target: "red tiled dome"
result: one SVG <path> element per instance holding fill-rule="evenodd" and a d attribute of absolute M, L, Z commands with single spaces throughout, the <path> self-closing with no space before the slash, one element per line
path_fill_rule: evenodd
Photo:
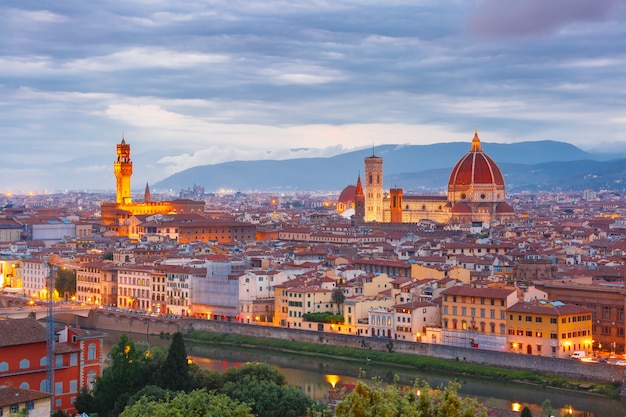
<path fill-rule="evenodd" d="M 487 155 L 482 150 L 477 132 L 475 134 L 470 151 L 457 162 L 451 173 L 448 186 L 452 188 L 456 186 L 468 186 L 471 184 L 491 184 L 504 186 L 504 178 L 497 164 Z"/>
<path fill-rule="evenodd" d="M 355 202 L 355 198 L 356 186 L 352 185 L 345 187 L 341 193 L 337 201 L 343 203 L 353 203 Z"/>
<path fill-rule="evenodd" d="M 505 202 L 501 202 L 497 204 L 496 208 L 496 212 L 499 213 L 514 213 L 514 211 L 513 207 L 509 204 Z"/>

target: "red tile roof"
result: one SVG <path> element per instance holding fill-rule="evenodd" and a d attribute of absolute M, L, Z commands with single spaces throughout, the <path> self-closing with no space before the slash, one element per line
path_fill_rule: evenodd
<path fill-rule="evenodd" d="M 23 319 L 14 319 L 0 320 L 0 336 L 0 347 L 20 345 L 43 342 L 45 343 L 47 339 L 46 330 L 42 325 L 33 318 L 27 318 Z"/>

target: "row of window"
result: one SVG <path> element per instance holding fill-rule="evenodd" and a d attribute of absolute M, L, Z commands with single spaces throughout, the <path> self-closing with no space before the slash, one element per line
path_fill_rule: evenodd
<path fill-rule="evenodd" d="M 73 352 L 68 355 L 62 354 L 55 355 L 55 367 L 72 366 L 78 366 L 78 352 Z M 88 345 L 88 360 L 96 360 L 96 343 L 92 343 Z M 20 370 L 31 369 L 31 361 L 24 357 L 18 364 Z M 3 360 L 0 364 L 0 372 L 5 372 L 9 371 L 9 363 Z M 39 367 L 43 367 L 47 366 L 48 362 L 47 356 L 42 356 L 39 360 Z M 66 356 L 69 356 L 69 361 L 65 363 Z"/>
<path fill-rule="evenodd" d="M 453 303 L 461 302 L 459 303 L 467 303 L 476 304 L 478 299 L 481 305 L 485 304 L 487 300 L 485 297 L 461 296 L 454 295 L 450 296 L 444 293 L 444 301 L 448 302 L 450 297 Z M 498 304 L 501 306 L 505 306 L 505 299 L 498 299 L 497 301 L 493 298 L 489 298 L 489 305 L 494 305 Z"/>
<path fill-rule="evenodd" d="M 467 307 L 461 307 L 461 316 L 466 317 L 472 317 L 472 318 L 476 317 L 476 308 L 470 308 L 470 316 L 467 315 Z M 489 309 L 489 319 L 496 319 L 496 309 Z M 487 318 L 485 309 L 480 309 L 478 317 L 483 318 Z M 452 306 L 452 315 L 458 315 L 458 311 L 457 306 Z M 501 309 L 500 314 L 500 320 L 505 320 L 505 311 Z M 444 316 L 449 314 L 449 310 L 448 306 L 444 306 L 443 311 Z"/>

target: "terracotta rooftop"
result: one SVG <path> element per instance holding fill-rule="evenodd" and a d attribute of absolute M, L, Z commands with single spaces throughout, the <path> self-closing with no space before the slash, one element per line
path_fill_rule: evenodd
<path fill-rule="evenodd" d="M 35 400 L 49 398 L 53 394 L 27 389 L 8 387 L 4 387 L 0 389 L 0 408 L 3 407 L 15 404 L 21 404 L 26 402 Z"/>
<path fill-rule="evenodd" d="M 26 318 L 24 319 L 14 319 L 0 320 L 0 335 L 3 335 L 0 339 L 0 347 L 46 342 L 47 340 L 46 329 L 33 318 Z"/>

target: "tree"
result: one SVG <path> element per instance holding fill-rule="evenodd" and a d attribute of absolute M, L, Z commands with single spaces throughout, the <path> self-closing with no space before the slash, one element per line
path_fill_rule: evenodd
<path fill-rule="evenodd" d="M 522 417 L 533 417 L 532 414 L 531 410 L 526 406 L 522 409 L 521 416 Z"/>
<path fill-rule="evenodd" d="M 196 364 L 190 365 L 191 383 L 191 389 L 201 389 L 203 388 L 209 391 L 218 390 L 222 387 L 223 383 L 223 379 L 221 373 L 199 368 Z"/>
<path fill-rule="evenodd" d="M 191 379 L 187 354 L 182 333 L 176 332 L 173 336 L 172 341 L 169 348 L 167 357 L 160 371 L 161 381 L 160 385 L 162 388 L 169 389 L 173 391 L 178 391 L 190 389 L 191 384 Z"/>
<path fill-rule="evenodd" d="M 358 381 L 354 390 L 337 404 L 335 417 L 367 416 L 384 417 L 433 417 L 437 416 L 456 417 L 486 417 L 487 413 L 485 408 L 474 399 L 468 398 L 461 399 L 457 393 L 459 386 L 457 382 L 451 381 L 447 386 L 434 390 L 425 382 L 416 383 L 413 389 L 404 393 L 396 384 L 383 387 L 381 380 L 375 380 L 369 385 L 362 381 Z M 312 417 L 321 417 L 327 415 L 323 412 L 318 412 L 310 409 Z"/>
<path fill-rule="evenodd" d="M 58 269 L 57 272 L 55 282 L 55 288 L 60 296 L 63 297 L 65 294 L 69 294 L 69 296 L 74 296 L 76 291 L 76 273 L 74 270 L 62 269 Z"/>
<path fill-rule="evenodd" d="M 332 302 L 337 305 L 337 310 L 338 314 L 341 314 L 341 305 L 343 305 L 345 301 L 345 295 L 342 288 L 334 288 L 332 291 L 331 298 Z"/>
<path fill-rule="evenodd" d="M 103 255 L 103 260 L 111 260 L 111 262 L 114 258 L 114 253 L 112 252 L 108 252 Z"/>
<path fill-rule="evenodd" d="M 160 387 L 153 385 L 147 385 L 129 398 L 126 407 L 131 406 L 137 402 L 144 397 L 151 400 L 158 401 L 166 401 L 175 396 L 175 393 L 169 390 L 166 390 Z"/>
<path fill-rule="evenodd" d="M 96 404 L 97 412 L 100 417 L 116 417 L 112 410 L 121 410 L 125 404 L 121 404 L 121 401 L 126 399 L 143 387 L 142 383 L 142 373 L 141 356 L 135 347 L 135 344 L 126 335 L 122 335 L 118 343 L 111 348 L 108 358 L 109 366 L 105 368 L 101 377 L 97 378 L 93 394 Z"/>
<path fill-rule="evenodd" d="M 309 408 L 313 406 L 314 402 L 300 389 L 296 387 L 287 385 L 278 385 L 268 382 L 248 382 L 250 383 L 236 385 L 228 396 L 233 399 L 249 405 L 253 414 L 259 417 L 296 417 L 306 415 Z"/>
<path fill-rule="evenodd" d="M 551 416 L 555 414 L 555 410 L 552 406 L 551 401 L 548 399 L 547 399 L 541 404 L 542 408 L 542 413 L 547 416 Z"/>
<path fill-rule="evenodd" d="M 97 411 L 97 407 L 95 399 L 92 394 L 86 386 L 83 386 L 80 390 L 73 404 L 79 414 L 85 413 L 89 414 L 93 413 Z"/>
<path fill-rule="evenodd" d="M 286 385 L 286 380 L 285 375 L 272 366 L 268 364 L 257 362 L 249 363 L 239 368 L 231 368 L 227 369 L 222 376 L 223 380 L 223 386 L 221 391 L 227 395 L 235 389 L 239 384 L 258 383 L 266 382 L 278 385 Z"/>
<path fill-rule="evenodd" d="M 247 405 L 239 403 L 222 394 L 210 394 L 203 390 L 197 390 L 190 393 L 180 392 L 172 398 L 161 401 L 148 397 L 143 397 L 135 403 L 127 407 L 120 415 L 120 417 L 143 417 L 147 416 L 154 417 L 189 416 L 216 417 L 253 417 Z"/>

